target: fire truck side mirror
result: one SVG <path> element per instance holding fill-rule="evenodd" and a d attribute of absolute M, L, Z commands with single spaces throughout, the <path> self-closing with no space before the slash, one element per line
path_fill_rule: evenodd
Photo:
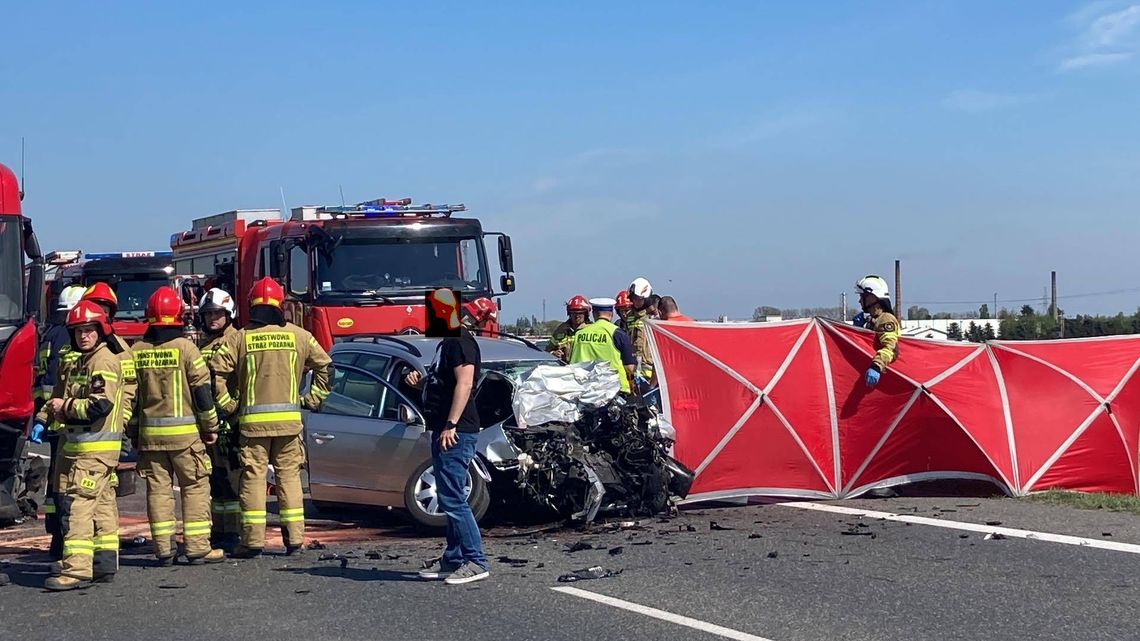
<path fill-rule="evenodd" d="M 510 237 L 504 234 L 498 237 L 498 245 L 500 265 L 501 269 L 504 273 L 509 274 L 513 272 L 513 255 Z"/>
<path fill-rule="evenodd" d="M 515 285 L 514 276 L 504 275 L 500 279 L 500 288 L 503 293 L 510 293 L 515 291 Z"/>

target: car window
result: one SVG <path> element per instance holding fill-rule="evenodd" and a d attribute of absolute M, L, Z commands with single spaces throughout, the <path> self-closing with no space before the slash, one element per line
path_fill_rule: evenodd
<path fill-rule="evenodd" d="M 402 359 L 396 359 L 393 365 L 389 376 L 387 380 L 397 390 L 418 406 L 421 399 L 421 390 L 412 387 L 406 384 L 404 380 L 407 374 L 417 369 L 410 363 Z"/>
<path fill-rule="evenodd" d="M 362 371 L 334 368 L 330 387 L 331 391 L 321 406 L 320 413 L 367 417 L 377 416 L 377 408 L 382 404 L 385 389 L 382 382 L 374 376 Z"/>
<path fill-rule="evenodd" d="M 388 365 L 392 359 L 389 355 L 379 354 L 364 353 L 359 355 L 354 365 L 379 377 L 383 378 L 386 373 Z"/>
<path fill-rule="evenodd" d="M 329 354 L 334 364 L 353 364 L 359 354 L 355 352 L 340 351 Z"/>
<path fill-rule="evenodd" d="M 497 361 L 483 362 L 480 367 L 484 373 L 489 372 L 497 372 L 502 374 L 509 379 L 517 381 L 530 370 L 540 365 L 554 365 L 558 364 L 558 360 L 524 360 L 522 361 Z"/>

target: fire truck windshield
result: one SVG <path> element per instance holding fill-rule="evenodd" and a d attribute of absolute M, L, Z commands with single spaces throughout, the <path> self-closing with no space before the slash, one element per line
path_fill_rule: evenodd
<path fill-rule="evenodd" d="M 100 278 L 90 279 L 90 283 L 102 280 L 111 285 L 115 292 L 118 302 L 118 307 L 115 319 L 120 320 L 140 320 L 145 318 L 145 308 L 151 294 L 160 287 L 170 284 L 168 279 L 143 277 L 139 278 L 126 277 L 121 279 L 104 279 Z"/>
<path fill-rule="evenodd" d="M 23 317 L 23 254 L 21 246 L 22 232 L 20 218 L 16 216 L 0 217 L 0 324 L 9 325 L 20 322 Z"/>
<path fill-rule="evenodd" d="M 482 242 L 477 238 L 457 238 L 391 239 L 346 237 L 328 253 L 319 253 L 316 269 L 317 292 L 320 297 L 384 296 L 417 295 L 432 288 L 445 287 L 459 290 L 471 298 L 490 295 L 490 284 Z"/>

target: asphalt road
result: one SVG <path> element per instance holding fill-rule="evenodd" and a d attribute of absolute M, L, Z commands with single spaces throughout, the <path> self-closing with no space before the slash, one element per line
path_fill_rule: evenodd
<path fill-rule="evenodd" d="M 983 533 L 826 513 L 779 505 L 691 510 L 668 521 L 649 520 L 636 527 L 512 535 L 503 528 L 487 539 L 493 579 L 461 588 L 416 580 L 413 572 L 439 549 L 436 540 L 407 537 L 407 530 L 394 525 L 369 530 L 363 541 L 343 538 L 300 559 L 275 556 L 208 567 L 146 568 L 146 550 L 127 550 L 117 583 L 66 594 L 47 594 L 38 588 L 46 576 L 46 562 L 40 554 L 10 554 L 3 557 L 14 584 L 0 589 L 0 638 L 21 640 L 198 638 L 203 639 L 430 639 L 499 640 L 528 639 L 747 639 L 792 640 L 1140 639 L 1140 554 L 1016 538 L 985 540 Z M 1140 545 L 1140 519 L 1124 515 L 1074 510 L 1001 499 L 920 499 L 849 501 L 837 505 L 940 519 L 1046 531 Z M 559 575 L 594 565 L 623 572 L 615 577 L 562 585 Z M 569 586 L 589 593 L 568 594 L 551 589 Z M 592 548 L 568 552 L 576 542 Z"/>

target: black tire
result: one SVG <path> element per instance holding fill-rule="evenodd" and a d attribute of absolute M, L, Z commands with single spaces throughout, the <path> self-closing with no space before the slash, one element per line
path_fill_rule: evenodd
<path fill-rule="evenodd" d="M 442 531 L 446 524 L 446 515 L 429 513 L 416 501 L 415 492 L 417 482 L 426 470 L 433 465 L 429 459 L 415 469 L 405 484 L 404 497 L 405 509 L 412 522 L 419 528 L 432 531 Z M 487 512 L 490 505 L 490 495 L 486 482 L 472 464 L 469 471 L 472 481 L 472 490 L 467 500 L 477 522 L 481 522 Z"/>

